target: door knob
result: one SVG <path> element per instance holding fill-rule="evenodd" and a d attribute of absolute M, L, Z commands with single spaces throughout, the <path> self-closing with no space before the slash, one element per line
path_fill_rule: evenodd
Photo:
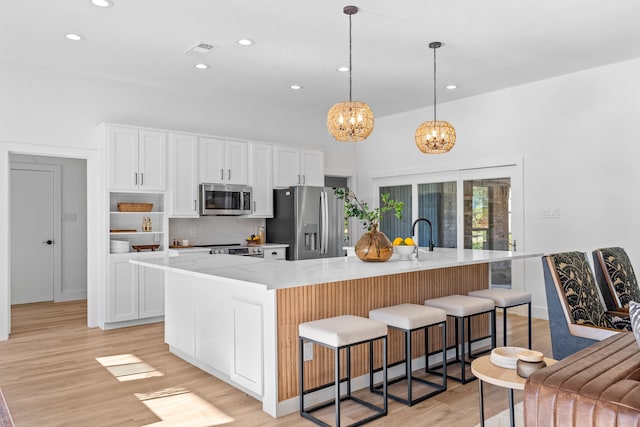
<path fill-rule="evenodd" d="M 50 245 L 54 244 L 54 240 L 49 239 L 49 240 L 41 242 L 46 244 L 48 245 Z"/>

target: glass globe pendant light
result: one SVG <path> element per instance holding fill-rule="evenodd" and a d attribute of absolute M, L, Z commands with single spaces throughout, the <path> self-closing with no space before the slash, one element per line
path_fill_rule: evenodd
<path fill-rule="evenodd" d="M 421 124 L 417 129 L 415 135 L 415 141 L 419 150 L 427 154 L 439 154 L 446 153 L 452 149 L 455 144 L 456 138 L 456 133 L 454 127 L 449 123 L 445 121 L 438 121 L 436 114 L 436 49 L 441 48 L 442 42 L 431 42 L 428 47 L 433 49 L 434 59 L 434 87 L 433 91 L 434 97 L 433 107 L 434 111 L 434 117 L 433 121 L 427 121 Z"/>
<path fill-rule="evenodd" d="M 357 6 L 345 6 L 343 12 L 349 16 L 349 100 L 335 104 L 329 111 L 327 117 L 327 128 L 330 134 L 339 142 L 359 142 L 364 140 L 372 133 L 374 125 L 374 117 L 372 111 L 366 103 L 352 100 L 352 43 L 351 16 L 358 12 Z"/>

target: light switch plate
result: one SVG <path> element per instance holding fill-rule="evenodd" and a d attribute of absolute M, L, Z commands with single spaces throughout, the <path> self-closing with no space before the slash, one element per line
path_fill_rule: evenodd
<path fill-rule="evenodd" d="M 305 361 L 309 361 L 313 359 L 313 343 L 309 342 L 305 342 L 303 346 L 303 360 Z"/>

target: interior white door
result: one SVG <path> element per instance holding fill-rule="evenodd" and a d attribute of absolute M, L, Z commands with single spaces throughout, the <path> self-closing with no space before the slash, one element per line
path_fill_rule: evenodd
<path fill-rule="evenodd" d="M 17 304 L 50 301 L 54 301 L 54 259 L 55 243 L 54 204 L 54 172 L 46 170 L 11 169 L 11 187 L 10 204 L 11 226 L 11 304 Z"/>

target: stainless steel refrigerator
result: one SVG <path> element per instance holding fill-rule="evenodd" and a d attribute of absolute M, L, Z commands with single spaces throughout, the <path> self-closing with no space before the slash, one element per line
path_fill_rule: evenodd
<path fill-rule="evenodd" d="M 344 203 L 335 196 L 332 188 L 326 187 L 300 186 L 295 186 L 285 189 L 274 189 L 274 217 L 266 220 L 266 241 L 272 243 L 284 243 L 288 244 L 286 260 L 297 260 L 344 256 Z"/>

